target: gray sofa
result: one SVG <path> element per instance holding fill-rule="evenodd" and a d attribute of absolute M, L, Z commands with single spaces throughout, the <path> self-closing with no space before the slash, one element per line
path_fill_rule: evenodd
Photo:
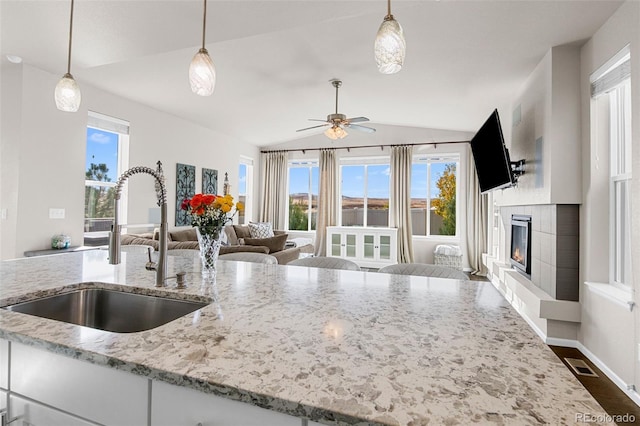
<path fill-rule="evenodd" d="M 269 254 L 277 258 L 279 264 L 285 264 L 300 257 L 300 249 L 296 247 L 279 250 L 276 246 L 277 241 L 265 239 L 264 246 L 254 239 L 250 244 L 242 244 L 235 229 L 236 226 L 241 235 L 245 235 L 243 228 L 249 228 L 245 226 L 233 225 L 226 225 L 225 232 L 227 236 L 227 245 L 223 245 L 220 250 L 220 255 L 231 253 L 244 252 L 251 252 Z M 176 230 L 168 232 L 168 249 L 188 249 L 199 250 L 195 227 L 188 229 Z M 159 242 L 154 238 L 154 233 L 145 233 L 141 234 L 123 234 L 121 237 L 121 244 L 126 245 L 148 245 L 154 247 L 155 251 L 159 249 Z M 284 231 L 274 231 L 274 234 L 278 235 L 282 238 L 286 239 Z"/>

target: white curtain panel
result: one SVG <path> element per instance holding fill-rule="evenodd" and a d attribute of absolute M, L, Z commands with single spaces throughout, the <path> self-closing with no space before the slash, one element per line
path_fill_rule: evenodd
<path fill-rule="evenodd" d="M 470 267 L 472 270 L 471 274 L 482 275 L 486 275 L 486 269 L 482 261 L 482 253 L 487 251 L 488 203 L 487 194 L 481 195 L 475 166 L 470 146 L 467 153 L 467 255 Z"/>
<path fill-rule="evenodd" d="M 335 149 L 324 149 L 320 151 L 319 162 L 319 191 L 318 208 L 316 225 L 315 256 L 326 256 L 326 230 L 327 226 L 333 226 L 337 224 L 337 188 L 338 182 L 337 171 L 338 169 Z"/>
<path fill-rule="evenodd" d="M 288 204 L 287 190 L 286 186 L 287 180 L 288 153 L 284 151 L 278 151 L 274 152 L 267 152 L 262 154 L 263 173 L 262 180 L 263 184 L 262 199 L 262 207 L 260 213 L 260 222 L 270 222 L 273 229 L 286 229 L 285 226 L 286 209 Z"/>
<path fill-rule="evenodd" d="M 411 186 L 412 152 L 412 146 L 391 146 L 390 173 L 391 188 L 390 197 L 390 216 L 389 220 L 390 226 L 398 229 L 397 233 L 398 249 L 398 263 L 413 263 L 412 233 L 411 214 L 411 196 L 410 192 Z"/>

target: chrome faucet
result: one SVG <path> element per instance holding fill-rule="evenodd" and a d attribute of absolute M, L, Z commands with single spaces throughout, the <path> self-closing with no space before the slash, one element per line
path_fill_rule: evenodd
<path fill-rule="evenodd" d="M 111 231 L 109 235 L 109 264 L 119 264 L 121 256 L 121 230 L 122 226 L 119 223 L 119 208 L 122 188 L 126 180 L 132 175 L 142 173 L 149 174 L 155 178 L 155 188 L 158 201 L 157 204 L 161 209 L 161 220 L 159 238 L 159 252 L 158 261 L 156 267 L 156 287 L 164 287 L 167 276 L 167 247 L 168 243 L 167 204 L 166 188 L 164 182 L 164 177 L 162 167 L 162 163 L 158 160 L 156 171 L 148 167 L 140 166 L 131 168 L 123 173 L 119 178 L 116 184 L 115 191 L 115 213 Z"/>

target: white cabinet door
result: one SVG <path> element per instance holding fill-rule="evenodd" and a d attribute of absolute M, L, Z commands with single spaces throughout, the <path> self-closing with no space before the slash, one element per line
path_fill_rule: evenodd
<path fill-rule="evenodd" d="M 327 246 L 326 248 L 327 256 L 344 258 L 354 260 L 362 255 L 359 253 L 360 249 L 359 232 L 355 231 L 335 230 L 327 230 Z"/>
<path fill-rule="evenodd" d="M 32 401 L 25 400 L 11 395 L 9 404 L 10 406 L 9 414 L 11 418 L 7 420 L 16 419 L 9 425 L 22 426 L 95 426 L 96 423 L 88 422 L 71 415 L 59 411 L 39 404 Z"/>
<path fill-rule="evenodd" d="M 397 263 L 397 229 L 393 228 L 332 227 L 327 227 L 327 256 L 339 257 L 351 260 L 357 263 L 362 267 L 380 267 Z"/>
<path fill-rule="evenodd" d="M 301 426 L 302 419 L 262 408 L 250 404 L 236 401 L 206 393 L 153 380 L 152 389 L 152 399 L 151 422 L 152 426 L 173 426 L 177 425 L 188 426 L 195 426 L 199 424 L 203 426 L 270 426 Z"/>
<path fill-rule="evenodd" d="M 396 247 L 395 239 L 393 234 L 385 231 L 386 232 L 367 232 L 363 234 L 363 248 L 364 250 L 362 258 L 367 261 L 379 261 L 385 263 L 394 262 L 396 257 L 394 251 Z"/>
<path fill-rule="evenodd" d="M 99 423 L 119 425 L 147 425 L 148 389 L 148 379 L 128 373 L 70 358 L 14 342 L 11 343 L 11 391 L 61 410 Z"/>
<path fill-rule="evenodd" d="M 9 374 L 8 370 L 9 366 L 9 345 L 8 341 L 4 340 L 0 340 L 0 389 L 8 390 L 8 378 Z"/>

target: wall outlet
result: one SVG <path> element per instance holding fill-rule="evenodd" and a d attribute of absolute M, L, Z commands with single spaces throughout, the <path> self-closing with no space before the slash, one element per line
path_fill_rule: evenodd
<path fill-rule="evenodd" d="M 49 211 L 49 218 L 52 219 L 64 219 L 65 217 L 65 209 L 55 208 L 50 208 Z"/>

